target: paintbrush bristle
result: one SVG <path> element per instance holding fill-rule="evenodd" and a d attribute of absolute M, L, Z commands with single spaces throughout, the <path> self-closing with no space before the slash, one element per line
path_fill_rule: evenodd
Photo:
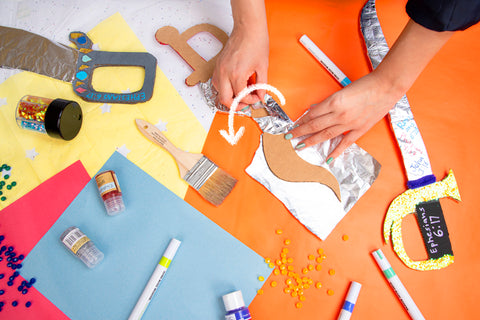
<path fill-rule="evenodd" d="M 229 194 L 235 185 L 237 180 L 221 169 L 217 168 L 207 181 L 197 190 L 206 200 L 210 202 L 216 206 L 220 205 Z"/>
<path fill-rule="evenodd" d="M 204 155 L 185 175 L 183 179 L 195 189 L 208 201 L 216 206 L 220 205 L 236 184 L 237 180 L 231 176 L 206 157 Z"/>

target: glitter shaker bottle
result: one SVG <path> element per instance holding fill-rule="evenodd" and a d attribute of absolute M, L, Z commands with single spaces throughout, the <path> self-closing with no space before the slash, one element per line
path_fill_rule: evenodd
<path fill-rule="evenodd" d="M 73 226 L 68 228 L 64 231 L 60 237 L 60 240 L 66 248 L 76 256 L 90 268 L 92 268 L 98 264 L 104 258 L 104 254 L 99 250 L 97 248 L 93 243 L 79 228 Z"/>
<path fill-rule="evenodd" d="M 52 99 L 28 95 L 25 95 L 18 103 L 16 110 L 16 120 L 17 124 L 20 128 L 43 133 L 55 138 L 59 138 L 65 140 L 72 140 L 78 133 L 82 124 L 82 111 L 79 105 L 74 101 L 59 99 Z"/>
<path fill-rule="evenodd" d="M 111 170 L 107 170 L 99 173 L 94 177 L 97 183 L 98 189 L 104 203 L 107 213 L 112 216 L 124 211 L 125 208 L 120 187 L 116 176 L 115 172 Z"/>

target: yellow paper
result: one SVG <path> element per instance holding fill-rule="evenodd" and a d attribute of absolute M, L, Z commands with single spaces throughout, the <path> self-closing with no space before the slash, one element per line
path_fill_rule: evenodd
<path fill-rule="evenodd" d="M 111 104 L 110 112 L 104 112 L 103 103 L 90 103 L 83 100 L 73 92 L 72 84 L 29 72 L 22 72 L 11 77 L 0 85 L 0 164 L 8 164 L 12 169 L 10 181 L 16 181 L 17 185 L 10 190 L 2 189 L 7 201 L 0 201 L 0 208 L 3 208 L 77 160 L 81 160 L 91 177 L 97 172 L 116 149 L 121 148 L 130 150 L 126 157 L 180 197 L 184 198 L 188 185 L 180 178 L 175 160 L 168 153 L 145 138 L 137 129 L 135 123 L 136 118 L 144 119 L 154 124 L 161 123 L 167 124 L 165 134 L 177 147 L 190 152 L 201 152 L 206 136 L 206 131 L 195 117 L 163 72 L 157 67 L 153 96 L 150 101 L 138 104 Z M 18 101 L 26 94 L 50 98 L 59 98 L 77 101 L 80 105 L 84 114 L 82 127 L 77 137 L 69 141 L 52 138 L 47 135 L 19 128 L 15 121 L 15 111 Z M 136 52 L 146 50 L 122 17 L 117 13 L 102 22 L 88 33 L 94 44 L 98 44 L 101 51 Z M 137 88 L 129 88 L 130 84 L 143 81 L 143 75 L 133 68 L 130 73 L 126 67 L 104 69 L 95 75 L 93 84 L 115 92 L 120 88 L 134 92 Z M 26 156 L 34 150 L 38 155 L 32 160 Z M 6 98 L 6 104 L 1 104 Z"/>

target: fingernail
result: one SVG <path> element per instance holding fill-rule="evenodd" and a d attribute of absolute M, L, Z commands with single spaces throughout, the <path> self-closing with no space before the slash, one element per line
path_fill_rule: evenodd
<path fill-rule="evenodd" d="M 296 144 L 295 149 L 299 150 L 305 147 L 306 146 L 305 143 L 301 143 L 297 145 Z"/>
<path fill-rule="evenodd" d="M 286 139 L 284 140 L 289 140 L 294 136 L 290 133 L 286 133 L 288 134 L 285 134 L 284 138 Z"/>
<path fill-rule="evenodd" d="M 256 109 L 262 108 L 263 106 L 262 102 L 261 101 L 257 101 L 257 102 L 253 104 L 253 108 Z"/>
<path fill-rule="evenodd" d="M 331 157 L 327 159 L 326 163 L 329 164 L 333 161 L 333 158 Z"/>

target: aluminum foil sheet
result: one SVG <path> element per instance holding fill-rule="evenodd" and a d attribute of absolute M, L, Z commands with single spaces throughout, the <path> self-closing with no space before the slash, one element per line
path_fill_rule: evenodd
<path fill-rule="evenodd" d="M 355 144 L 351 145 L 345 152 L 329 165 L 325 164 L 328 155 L 340 141 L 341 136 L 333 139 L 296 152 L 304 160 L 312 164 L 324 167 L 334 175 L 339 183 L 342 201 L 340 202 L 333 191 L 327 186 L 320 183 L 310 182 L 290 182 L 279 179 L 270 169 L 266 161 L 263 150 L 262 139 L 250 165 L 246 169 L 247 174 L 262 184 L 285 205 L 290 212 L 306 227 L 324 241 L 336 225 L 370 187 L 378 176 L 381 166 L 372 156 Z M 266 102 L 264 106 L 270 115 L 254 119 L 263 131 L 272 134 L 285 134 L 294 124 L 271 96 L 266 95 Z M 217 107 L 216 99 L 217 94 L 210 81 L 201 84 L 201 89 L 204 93 L 208 104 L 212 109 L 225 112 L 229 110 L 224 106 Z M 292 145 L 296 145 L 301 139 L 297 138 L 291 141 Z M 250 111 L 237 113 L 244 115 L 250 115 Z"/>
<path fill-rule="evenodd" d="M 33 72 L 61 80 L 67 82 L 72 82 L 76 72 L 76 66 L 78 58 L 78 51 L 74 49 L 47 39 L 41 36 L 23 30 L 0 26 L 0 67 L 12 69 L 16 69 Z"/>

